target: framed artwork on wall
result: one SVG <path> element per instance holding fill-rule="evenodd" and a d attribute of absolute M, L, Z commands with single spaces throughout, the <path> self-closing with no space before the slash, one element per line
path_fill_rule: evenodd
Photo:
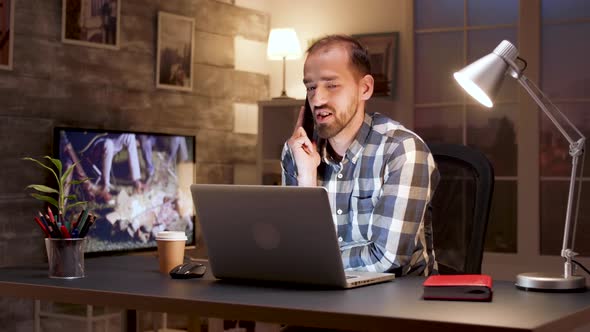
<path fill-rule="evenodd" d="M 362 45 L 366 47 L 368 51 L 371 65 L 371 73 L 375 80 L 374 91 L 373 96 L 395 97 L 396 81 L 396 73 L 398 50 L 398 46 L 399 32 L 388 32 L 384 33 L 360 34 L 352 36 L 360 41 Z"/>
<path fill-rule="evenodd" d="M 164 12 L 158 12 L 158 19 L 157 63 L 156 68 L 156 88 L 176 90 L 192 91 L 193 65 L 194 29 L 195 23 L 194 19 Z"/>
<path fill-rule="evenodd" d="M 15 0 L 0 0 L 0 69 L 12 70 L 13 50 L 13 39 L 14 4 Z"/>
<path fill-rule="evenodd" d="M 114 49 L 119 49 L 120 39 L 120 16 L 121 0 L 62 0 L 62 42 L 66 43 L 96 47 Z"/>

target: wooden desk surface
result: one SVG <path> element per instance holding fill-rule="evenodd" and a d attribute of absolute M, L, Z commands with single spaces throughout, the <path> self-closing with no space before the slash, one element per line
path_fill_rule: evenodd
<path fill-rule="evenodd" d="M 48 279 L 47 266 L 0 268 L 0 295 L 84 304 L 104 305 L 139 310 L 192 314 L 204 317 L 216 317 L 273 322 L 300 325 L 359 330 L 383 330 L 402 329 L 412 331 L 432 330 L 443 331 L 563 331 L 590 323 L 590 293 L 542 293 L 519 291 L 511 282 L 495 281 L 493 301 L 488 303 L 440 301 L 425 301 L 421 299 L 423 278 L 415 277 L 399 278 L 391 282 L 347 290 L 334 290 L 232 283 L 215 279 L 208 273 L 203 279 L 175 280 L 159 273 L 156 256 L 119 256 L 86 259 L 86 278 L 73 280 Z"/>

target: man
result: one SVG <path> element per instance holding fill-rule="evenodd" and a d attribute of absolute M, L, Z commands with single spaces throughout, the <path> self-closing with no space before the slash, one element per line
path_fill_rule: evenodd
<path fill-rule="evenodd" d="M 173 136 L 157 137 L 153 135 L 143 134 L 139 134 L 138 138 L 140 142 L 141 149 L 146 167 L 146 182 L 150 182 L 155 172 L 155 168 L 153 160 L 153 150 L 156 148 L 161 151 L 166 151 L 167 155 L 163 161 L 163 166 L 174 179 L 177 180 L 176 171 L 177 160 L 184 162 L 188 160 L 188 150 L 185 137 L 179 136 Z"/>
<path fill-rule="evenodd" d="M 353 38 L 341 35 L 331 35 L 318 40 L 308 49 L 304 69 L 304 80 L 318 138 L 317 144 L 309 139 L 302 127 L 304 112 L 303 106 L 295 130 L 285 145 L 282 157 L 283 183 L 287 185 L 312 186 L 320 185 L 327 188 L 345 269 L 365 271 L 392 272 L 398 275 L 428 275 L 436 272 L 437 268 L 432 245 L 432 226 L 428 206 L 439 178 L 432 155 L 423 141 L 415 134 L 396 122 L 378 113 L 369 114 L 365 112 L 366 101 L 372 96 L 374 83 L 366 50 Z"/>
<path fill-rule="evenodd" d="M 97 138 L 92 144 L 89 151 L 91 160 L 101 163 L 100 174 L 100 181 L 101 187 L 96 195 L 97 199 L 106 203 L 111 203 L 112 198 L 111 193 L 111 183 L 110 179 L 113 160 L 116 155 L 126 149 L 129 166 L 130 177 L 133 183 L 135 193 L 143 193 L 144 189 L 144 185 L 140 180 L 141 175 L 137 150 L 137 146 L 135 134 L 112 134 Z"/>

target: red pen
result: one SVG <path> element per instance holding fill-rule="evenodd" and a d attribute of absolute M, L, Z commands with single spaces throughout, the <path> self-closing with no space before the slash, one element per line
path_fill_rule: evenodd
<path fill-rule="evenodd" d="M 66 227 L 64 226 L 66 225 L 62 225 L 60 229 L 61 229 L 61 232 L 63 236 L 63 238 L 71 238 L 71 237 Z"/>
<path fill-rule="evenodd" d="M 48 206 L 47 211 L 48 209 L 48 215 L 51 222 L 55 224 L 55 220 L 52 212 L 50 208 Z"/>
<path fill-rule="evenodd" d="M 36 222 L 45 234 L 47 238 L 51 238 L 51 237 L 48 231 L 44 225 L 43 224 L 38 217 L 34 217 L 35 222 Z"/>

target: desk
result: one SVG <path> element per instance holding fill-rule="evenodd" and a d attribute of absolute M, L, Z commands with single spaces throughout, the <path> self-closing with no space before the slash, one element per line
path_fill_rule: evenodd
<path fill-rule="evenodd" d="M 86 259 L 86 278 L 74 280 L 48 279 L 46 266 L 0 268 L 0 295 L 84 304 L 102 305 L 157 312 L 170 312 L 208 317 L 251 320 L 334 328 L 381 331 L 394 329 L 410 331 L 564 331 L 590 323 L 590 293 L 553 294 L 518 291 L 511 282 L 495 281 L 493 302 L 487 303 L 439 301 L 425 301 L 421 299 L 423 278 L 415 277 L 400 278 L 391 282 L 347 290 L 329 290 L 238 284 L 215 280 L 209 273 L 202 279 L 174 280 L 157 272 L 158 266 L 156 258 L 151 256 L 121 256 Z"/>

